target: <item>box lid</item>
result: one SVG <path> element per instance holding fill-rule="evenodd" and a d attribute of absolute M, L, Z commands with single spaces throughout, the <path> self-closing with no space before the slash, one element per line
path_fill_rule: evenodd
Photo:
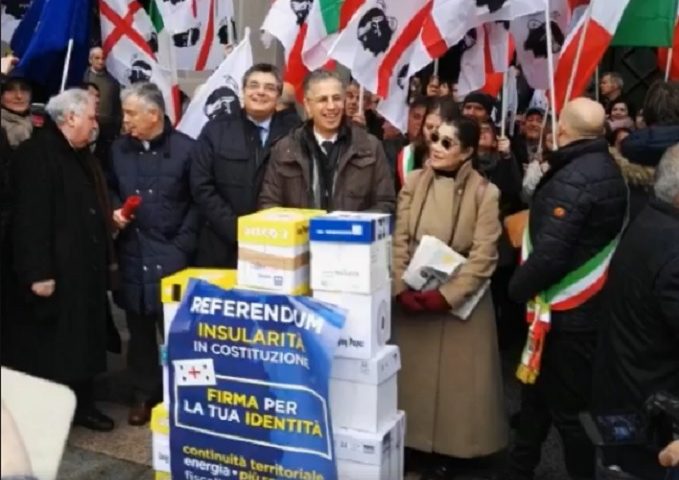
<path fill-rule="evenodd" d="M 383 428 L 377 433 L 366 432 L 343 428 L 333 428 L 335 452 L 336 457 L 341 460 L 348 460 L 360 463 L 380 465 L 385 455 L 389 455 L 402 447 L 402 439 L 405 428 L 405 415 L 404 411 L 399 411 L 392 421 L 387 422 Z"/>
<path fill-rule="evenodd" d="M 334 358 L 330 377 L 333 379 L 373 385 L 378 385 L 387 380 L 397 373 L 401 367 L 400 351 L 397 345 L 384 345 L 373 358 L 366 360 L 337 357 Z"/>
<path fill-rule="evenodd" d="M 201 279 L 213 284 L 222 288 L 229 289 L 235 286 L 237 280 L 236 275 L 236 270 L 193 268 L 189 268 L 166 277 L 161 280 L 161 299 L 162 303 L 180 302 L 190 279 Z"/>
<path fill-rule="evenodd" d="M 167 407 L 162 403 L 160 403 L 152 409 L 151 421 L 150 424 L 152 432 L 163 435 L 169 435 L 169 413 Z"/>
<path fill-rule="evenodd" d="M 333 213 L 314 218 L 310 223 L 310 240 L 314 242 L 328 242 L 349 243 L 368 244 L 387 237 L 391 234 L 391 214 L 352 212 L 333 212 Z"/>
<path fill-rule="evenodd" d="M 294 246 L 308 242 L 309 219 L 324 214 L 324 210 L 297 209 L 281 208 L 277 207 L 260 211 L 253 214 L 238 217 L 238 243 L 264 244 L 278 246 Z"/>

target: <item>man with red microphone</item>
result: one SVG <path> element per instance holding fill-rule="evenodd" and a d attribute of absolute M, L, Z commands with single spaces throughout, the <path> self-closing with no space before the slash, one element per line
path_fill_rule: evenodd
<path fill-rule="evenodd" d="M 137 83 L 122 91 L 124 135 L 114 142 L 111 149 L 110 189 L 113 200 L 113 219 L 120 232 L 116 240 L 121 276 L 120 287 L 114 294 L 115 302 L 125 310 L 130 337 L 127 360 L 134 398 L 127 421 L 132 425 L 143 425 L 149 421 L 151 409 L 162 397 L 162 380 L 159 358 L 157 336 L 163 329 L 162 307 L 160 301 L 160 279 L 187 267 L 192 260 L 195 247 L 197 224 L 197 212 L 192 206 L 189 181 L 189 155 L 194 143 L 192 139 L 174 129 L 165 115 L 165 107 L 162 94 L 156 85 L 151 83 Z"/>

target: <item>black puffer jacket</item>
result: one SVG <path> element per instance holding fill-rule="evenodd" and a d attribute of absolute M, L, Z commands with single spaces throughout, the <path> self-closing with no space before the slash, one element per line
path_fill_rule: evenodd
<path fill-rule="evenodd" d="M 598 253 L 618 235 L 622 228 L 627 208 L 627 187 L 618 167 L 608 151 L 608 145 L 604 139 L 577 141 L 554 153 L 550 160 L 551 168 L 542 179 L 536 190 L 530 214 L 529 228 L 533 250 L 528 260 L 517 270 L 510 283 L 509 294 L 516 302 L 525 302 L 556 283 Z M 555 312 L 552 316 L 553 328 L 558 330 L 579 331 L 591 331 L 596 329 L 598 295 L 579 307 L 565 312 Z"/>

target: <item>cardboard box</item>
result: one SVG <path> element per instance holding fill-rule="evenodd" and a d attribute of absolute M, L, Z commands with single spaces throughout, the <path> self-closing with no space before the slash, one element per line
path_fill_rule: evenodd
<path fill-rule="evenodd" d="M 312 219 L 310 223 L 311 279 L 312 290 L 329 290 L 358 293 L 371 293 L 390 281 L 391 223 L 389 215 L 351 212 L 335 212 Z"/>
<path fill-rule="evenodd" d="M 388 282 L 371 294 L 361 294 L 319 290 L 313 291 L 313 298 L 339 306 L 347 311 L 347 315 L 334 356 L 361 359 L 369 359 L 376 355 L 379 349 L 387 343 L 391 335 L 391 283 Z"/>
<path fill-rule="evenodd" d="M 334 435 L 335 453 L 337 458 L 338 478 L 345 480 L 402 480 L 404 475 L 403 468 L 403 455 L 405 431 L 405 413 L 401 411 L 379 432 L 371 434 L 344 429 L 334 429 Z"/>
<path fill-rule="evenodd" d="M 239 242 L 238 265 L 238 282 L 240 286 L 268 290 L 276 293 L 297 295 L 309 293 L 309 261 L 308 238 L 309 218 L 325 213 L 322 211 L 275 208 L 240 217 L 238 221 L 238 238 Z"/>
<path fill-rule="evenodd" d="M 152 440 L 152 453 L 153 457 L 152 462 L 153 469 L 157 472 L 171 472 L 170 457 L 169 430 L 169 415 L 167 407 L 162 402 L 153 408 L 151 420 Z"/>
<path fill-rule="evenodd" d="M 397 373 L 401 367 L 400 353 L 397 346 L 387 345 L 381 349 L 374 358 L 367 360 L 359 360 L 336 357 L 333 361 L 329 389 L 330 406 L 331 416 L 334 428 L 345 428 L 372 433 L 381 431 L 397 414 Z"/>

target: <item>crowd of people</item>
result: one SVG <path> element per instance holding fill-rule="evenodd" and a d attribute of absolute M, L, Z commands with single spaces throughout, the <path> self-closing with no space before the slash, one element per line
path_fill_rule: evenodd
<path fill-rule="evenodd" d="M 122 89 L 106 71 L 102 49 L 94 47 L 82 87 L 65 90 L 49 99 L 41 116 L 31 110 L 31 83 L 12 72 L 12 58 L 3 59 L 0 200 L 2 365 L 69 385 L 78 396 L 74 424 L 104 432 L 114 428 L 113 421 L 96 407 L 92 380 L 106 369 L 106 350 L 120 352 L 120 339 L 112 318 L 108 292 L 125 313 L 130 337 L 127 360 L 133 392 L 128 422 L 144 426 L 162 393 L 158 343 L 163 324 L 159 280 L 189 266 L 235 268 L 237 264 L 237 217 L 273 206 L 393 213 L 394 343 L 400 346 L 403 366 L 399 382 L 399 406 L 407 412 L 408 469 L 422 472 L 425 478 L 453 478 L 447 468 L 449 458 L 475 458 L 510 452 L 498 480 L 531 480 L 551 425 L 560 433 L 567 470 L 573 479 L 595 478 L 595 449 L 580 420 L 581 412 L 642 412 L 647 399 L 660 391 L 679 397 L 679 84 L 659 81 L 649 88 L 643 107 L 636 111 L 624 100 L 622 78 L 614 72 L 601 76 L 600 100 L 575 98 L 561 110 L 555 131 L 546 111 L 533 107 L 519 113 L 513 129 L 498 126 L 497 99 L 478 91 L 459 99 L 455 85 L 434 78 L 412 80 L 406 132 L 401 133 L 375 111 L 377 98 L 332 70 L 311 71 L 303 85 L 303 105 L 294 104 L 294 91 L 272 64 L 254 64 L 242 78 L 242 105 L 209 121 L 196 141 L 175 129 L 168 119 L 162 93 L 153 83 L 136 83 Z M 401 279 L 424 235 L 434 236 L 468 259 L 458 272 L 438 289 L 418 293 Z M 644 478 L 661 478 L 663 467 L 679 464 L 676 441 L 658 458 L 662 445 L 608 449 L 598 461 Z M 500 351 L 522 346 L 529 339 L 520 360 L 521 410 L 510 420 L 505 403 Z M 450 314 L 491 281 L 467 320 Z M 129 198 L 142 199 L 135 211 L 126 208 Z M 526 323 L 526 303 L 534 316 Z"/>

